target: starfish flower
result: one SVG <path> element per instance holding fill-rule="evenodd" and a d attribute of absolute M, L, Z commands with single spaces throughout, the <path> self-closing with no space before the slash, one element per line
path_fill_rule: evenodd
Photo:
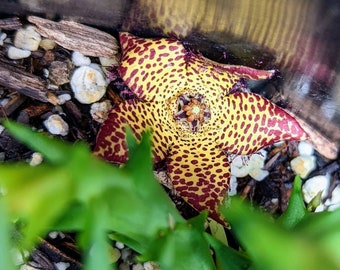
<path fill-rule="evenodd" d="M 138 98 L 125 101 L 113 108 L 99 132 L 94 154 L 111 162 L 121 164 L 127 161 L 128 155 L 125 133 L 126 125 L 130 126 L 138 140 L 146 128 L 152 128 L 152 155 L 155 163 L 166 159 L 167 170 L 176 192 L 198 211 L 208 209 L 210 216 L 220 222 L 224 222 L 218 214 L 218 208 L 223 202 L 227 192 L 230 179 L 230 167 L 227 154 L 249 155 L 264 147 L 280 140 L 305 139 L 307 136 L 295 119 L 282 109 L 259 95 L 235 90 L 241 79 L 257 80 L 271 78 L 273 71 L 263 71 L 241 66 L 220 64 L 185 49 L 179 40 L 162 38 L 145 39 L 123 32 L 120 36 L 122 56 L 118 71 L 125 83 L 135 94 Z"/>

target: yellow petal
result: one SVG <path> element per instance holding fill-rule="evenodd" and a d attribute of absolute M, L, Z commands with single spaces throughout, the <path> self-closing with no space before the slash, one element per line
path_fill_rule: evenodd
<path fill-rule="evenodd" d="M 227 192 L 230 179 L 230 169 L 227 157 L 223 154 L 219 148 L 212 146 L 214 144 L 210 141 L 209 143 L 203 145 L 188 142 L 175 144 L 172 148 L 168 160 L 168 171 L 174 187 L 181 197 L 192 206 L 199 211 L 208 210 L 211 217 L 218 221 L 225 223 L 218 213 L 218 206 L 222 204 L 225 198 Z"/>
<path fill-rule="evenodd" d="M 139 141 L 141 133 L 148 128 L 152 128 L 153 134 L 152 132 L 153 156 L 156 163 L 164 159 L 170 144 L 173 140 L 169 132 L 169 120 L 162 109 L 164 108 L 164 104 L 155 102 L 151 103 L 132 100 L 134 101 L 126 101 L 113 108 L 100 130 L 97 137 L 97 143 L 94 150 L 94 154 L 111 162 L 120 164 L 126 162 L 128 158 L 128 151 L 126 143 L 125 130 L 128 124 Z"/>
<path fill-rule="evenodd" d="M 221 120 L 224 126 L 221 130 L 218 140 L 222 149 L 229 153 L 244 155 L 253 153 L 264 147 L 283 140 L 305 140 L 308 136 L 298 123 L 295 118 L 290 115 L 281 108 L 259 95 L 252 93 L 244 93 L 240 92 L 226 96 L 224 102 L 226 107 L 225 120 Z"/>
<path fill-rule="evenodd" d="M 178 91 L 184 87 L 186 76 L 186 60 L 185 62 L 186 52 L 181 42 L 177 40 L 173 39 L 158 38 L 146 39 L 137 37 L 129 33 L 124 32 L 120 34 L 120 40 L 122 48 L 122 57 L 119 69 L 119 74 L 132 91 L 142 100 L 151 101 L 165 100 L 176 94 Z"/>

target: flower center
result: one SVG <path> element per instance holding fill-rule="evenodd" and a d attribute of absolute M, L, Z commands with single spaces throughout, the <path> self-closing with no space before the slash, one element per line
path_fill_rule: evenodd
<path fill-rule="evenodd" d="M 177 98 L 177 102 L 176 106 L 177 110 L 174 115 L 174 120 L 181 124 L 184 129 L 189 130 L 193 132 L 197 132 L 203 124 L 209 120 L 211 116 L 209 106 L 205 102 L 205 100 L 203 96 L 199 94 L 183 94 Z"/>

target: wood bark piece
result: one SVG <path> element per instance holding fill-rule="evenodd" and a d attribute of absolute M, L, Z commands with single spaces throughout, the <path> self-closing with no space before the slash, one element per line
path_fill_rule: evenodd
<path fill-rule="evenodd" d="M 10 115 L 20 106 L 21 106 L 26 99 L 26 97 L 19 94 L 14 94 L 14 97 L 11 98 L 8 103 L 7 102 L 4 106 L 0 106 L 0 117 L 6 117 Z"/>
<path fill-rule="evenodd" d="M 26 96 L 39 100 L 43 102 L 49 102 L 54 105 L 58 105 L 58 99 L 53 93 L 49 92 L 44 82 L 40 78 L 36 76 L 0 60 L 0 84 L 6 88 L 11 91 L 15 91 Z"/>
<path fill-rule="evenodd" d="M 321 133 L 311 126 L 305 121 L 296 115 L 290 112 L 290 114 L 294 115 L 294 116 L 305 131 L 309 134 L 310 138 L 310 142 L 317 151 L 326 158 L 332 160 L 336 159 L 338 155 L 339 151 L 339 146 L 337 143 L 333 142 L 321 134 Z"/>
<path fill-rule="evenodd" d="M 63 20 L 59 22 L 56 22 L 38 17 L 33 16 L 29 16 L 28 21 L 36 25 L 38 34 L 53 40 L 58 44 L 63 47 L 70 50 L 77 51 L 88 56 L 113 58 L 118 50 L 117 40 L 112 36 L 104 32 L 97 29 L 74 22 Z"/>
<path fill-rule="evenodd" d="M 16 30 L 22 27 L 22 25 L 19 19 L 20 18 L 14 17 L 12 18 L 0 19 L 0 29 L 7 30 Z"/>

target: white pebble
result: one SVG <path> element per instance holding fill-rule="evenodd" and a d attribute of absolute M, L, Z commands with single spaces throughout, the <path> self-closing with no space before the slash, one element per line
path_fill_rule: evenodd
<path fill-rule="evenodd" d="M 331 198 L 326 200 L 325 204 L 328 208 L 329 211 L 333 211 L 339 208 L 340 208 L 340 185 L 337 185 L 333 191 L 332 190 Z"/>
<path fill-rule="evenodd" d="M 105 121 L 112 106 L 109 100 L 106 100 L 102 102 L 93 103 L 91 106 L 90 113 L 93 119 L 98 122 L 101 123 L 102 123 Z"/>
<path fill-rule="evenodd" d="M 119 62 L 118 63 L 118 59 L 117 57 L 113 58 L 101 57 L 99 57 L 100 64 L 104 67 L 118 66 Z"/>
<path fill-rule="evenodd" d="M 136 264 L 132 266 L 132 270 L 144 270 L 144 268 L 142 264 L 141 263 L 137 263 L 139 264 Z"/>
<path fill-rule="evenodd" d="M 295 158 L 290 162 L 292 170 L 302 178 L 306 178 L 309 174 L 311 172 L 316 168 L 316 157 L 314 156 L 299 156 Z"/>
<path fill-rule="evenodd" d="M 54 263 L 56 270 L 64 270 L 68 269 L 69 266 L 70 268 L 70 263 L 64 262 L 57 262 L 59 263 Z"/>
<path fill-rule="evenodd" d="M 305 141 L 301 141 L 298 145 L 298 151 L 301 157 L 302 156 L 310 156 L 314 154 L 314 150 L 313 146 L 309 143 Z"/>
<path fill-rule="evenodd" d="M 0 135 L 5 129 L 5 127 L 1 125 L 0 126 Z"/>
<path fill-rule="evenodd" d="M 268 176 L 269 172 L 265 170 L 262 169 L 267 155 L 267 152 L 264 150 L 262 150 L 250 156 L 237 156 L 232 160 L 231 165 L 231 175 L 238 177 L 244 177 L 249 174 L 252 178 L 258 181 L 262 181 L 264 178 Z"/>
<path fill-rule="evenodd" d="M 50 238 L 55 239 L 58 237 L 58 232 L 56 231 L 52 231 L 54 232 L 50 232 L 48 235 Z"/>
<path fill-rule="evenodd" d="M 308 203 L 320 192 L 322 192 L 322 199 L 323 197 L 324 199 L 327 194 L 330 182 L 330 178 L 329 175 L 318 175 L 320 176 L 316 176 L 309 179 L 303 184 L 302 189 L 303 196 L 306 203 Z"/>
<path fill-rule="evenodd" d="M 45 39 L 41 40 L 41 41 L 39 45 L 40 47 L 47 51 L 48 50 L 52 50 L 56 45 L 55 41 L 50 39 Z"/>
<path fill-rule="evenodd" d="M 86 66 L 91 64 L 91 62 L 90 58 L 85 56 L 79 52 L 76 52 L 76 51 L 72 53 L 72 62 L 73 62 L 75 66 Z"/>
<path fill-rule="evenodd" d="M 151 270 L 160 269 L 156 267 L 155 267 L 153 263 L 149 262 L 145 262 L 143 265 L 144 269 L 147 270 Z"/>
<path fill-rule="evenodd" d="M 31 51 L 23 49 L 18 48 L 13 46 L 9 46 L 8 51 L 7 49 L 7 54 L 8 58 L 13 59 L 11 60 L 16 60 L 26 58 L 30 56 L 31 55 Z"/>
<path fill-rule="evenodd" d="M 62 94 L 58 96 L 59 102 L 58 104 L 61 105 L 70 100 L 71 100 L 71 95 L 66 93 L 67 94 Z"/>
<path fill-rule="evenodd" d="M 238 184 L 236 176 L 231 175 L 228 190 L 228 196 L 233 196 L 237 194 L 237 186 Z"/>
<path fill-rule="evenodd" d="M 50 77 L 49 76 L 49 70 L 46 68 L 44 68 L 43 71 L 43 76 L 46 78 Z"/>
<path fill-rule="evenodd" d="M 41 38 L 40 34 L 36 32 L 36 28 L 34 26 L 30 25 L 25 28 L 22 28 L 17 31 L 15 35 L 14 41 L 14 45 L 18 48 L 25 49 L 25 50 L 34 51 L 38 50 L 40 42 L 41 42 Z"/>
<path fill-rule="evenodd" d="M 84 104 L 90 104 L 96 102 L 102 98 L 106 91 L 107 83 L 103 76 L 101 72 L 89 66 L 83 66 L 76 69 L 73 74 L 71 78 L 71 87 L 74 93 L 76 99 L 80 102 Z"/>
<path fill-rule="evenodd" d="M 56 135 L 60 135 L 64 136 L 68 134 L 69 130 L 69 126 L 68 125 L 59 115 L 55 114 L 54 114 L 50 116 L 43 122 L 47 130 L 52 134 Z"/>
<path fill-rule="evenodd" d="M 4 99 L 0 99 L 0 106 L 2 106 L 2 107 L 6 106 L 6 103 L 7 105 L 10 100 L 10 98 L 2 98 Z"/>
<path fill-rule="evenodd" d="M 254 169 L 250 170 L 249 175 L 254 179 L 258 181 L 261 181 L 265 179 L 269 174 L 270 173 L 266 170 L 264 170 L 260 168 L 252 168 Z"/>
<path fill-rule="evenodd" d="M 4 42 L 7 37 L 7 34 L 5 33 L 0 33 L 0 46 L 3 46 Z"/>
<path fill-rule="evenodd" d="M 42 163 L 43 159 L 43 157 L 41 153 L 35 152 L 34 152 L 31 157 L 31 159 L 29 163 L 30 166 L 36 166 Z"/>
<path fill-rule="evenodd" d="M 116 242 L 115 245 L 118 249 L 122 249 L 126 246 L 121 242 Z"/>

